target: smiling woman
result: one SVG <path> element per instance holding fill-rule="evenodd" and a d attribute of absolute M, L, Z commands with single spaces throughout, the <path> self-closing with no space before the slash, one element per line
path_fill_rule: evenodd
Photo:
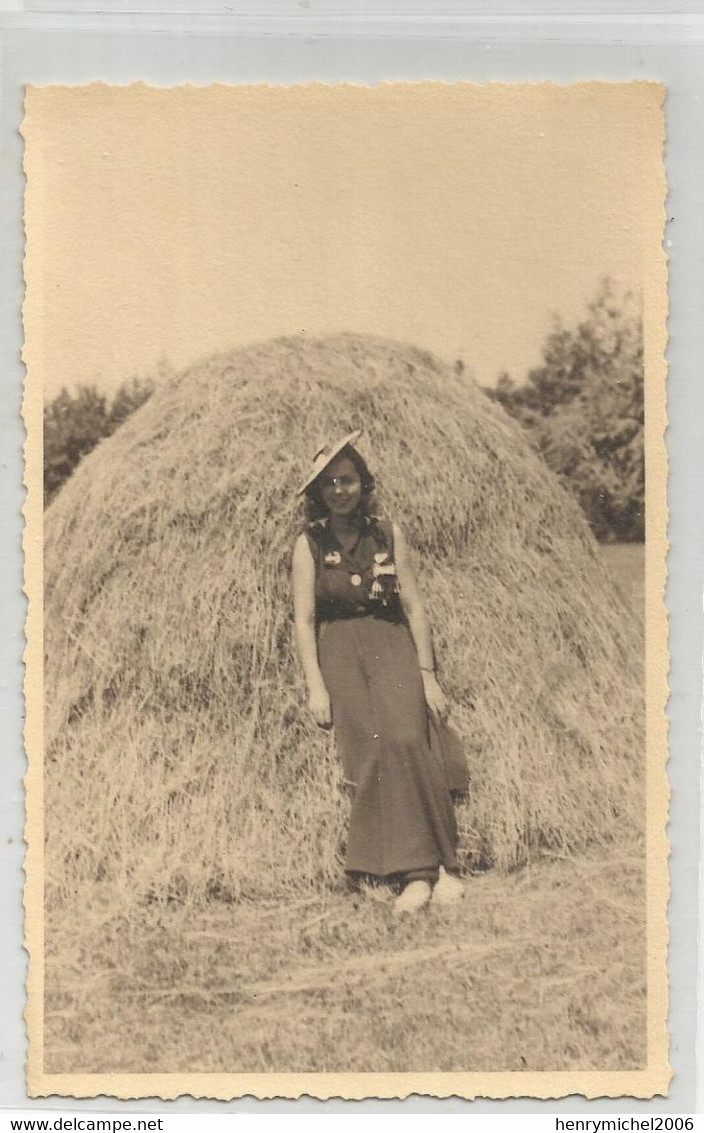
<path fill-rule="evenodd" d="M 415 912 L 431 900 L 442 905 L 462 898 L 464 888 L 457 874 L 457 833 L 452 792 L 466 790 L 466 774 L 457 739 L 445 722 L 447 702 L 436 676 L 431 636 L 403 533 L 398 527 L 371 514 L 374 479 L 354 444 L 362 434 L 358 431 L 316 453 L 312 471 L 300 492 L 305 494 L 310 522 L 295 544 L 293 560 L 294 600 L 297 644 L 308 687 L 310 712 L 320 728 L 334 728 L 345 777 L 353 792 L 345 869 L 354 883 L 361 878 L 394 882 L 402 887 L 394 908 L 398 914 Z"/>

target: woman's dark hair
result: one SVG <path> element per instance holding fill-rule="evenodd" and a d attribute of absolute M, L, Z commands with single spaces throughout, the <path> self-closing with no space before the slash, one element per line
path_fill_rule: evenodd
<path fill-rule="evenodd" d="M 375 479 L 362 456 L 351 446 L 346 446 L 336 455 L 335 460 L 345 456 L 352 462 L 360 478 L 362 493 L 358 510 L 363 515 L 371 515 L 373 508 L 373 495 L 375 488 Z M 321 490 L 321 474 L 305 491 L 305 516 L 308 524 L 328 515 L 328 510 L 322 499 Z"/>

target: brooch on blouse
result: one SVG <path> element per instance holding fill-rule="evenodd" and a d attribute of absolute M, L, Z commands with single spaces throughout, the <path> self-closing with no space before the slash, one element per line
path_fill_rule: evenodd
<path fill-rule="evenodd" d="M 389 556 L 387 551 L 383 551 L 375 553 L 372 571 L 373 581 L 370 592 L 370 598 L 374 600 L 381 600 L 384 605 L 387 603 L 387 597 L 381 579 L 388 578 L 394 578 L 394 584 L 391 592 L 395 594 L 399 592 L 396 577 L 396 572 L 395 563 L 387 561 Z"/>
<path fill-rule="evenodd" d="M 324 563 L 328 566 L 336 566 L 340 564 L 341 560 L 341 556 L 340 551 L 332 551 L 326 552 L 324 556 Z"/>

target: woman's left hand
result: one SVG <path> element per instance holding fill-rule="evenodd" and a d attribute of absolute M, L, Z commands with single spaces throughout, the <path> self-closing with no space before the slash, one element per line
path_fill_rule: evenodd
<path fill-rule="evenodd" d="M 435 674 L 423 671 L 422 674 L 425 698 L 429 709 L 442 719 L 446 718 L 448 711 L 448 702 L 446 697 L 436 678 Z"/>

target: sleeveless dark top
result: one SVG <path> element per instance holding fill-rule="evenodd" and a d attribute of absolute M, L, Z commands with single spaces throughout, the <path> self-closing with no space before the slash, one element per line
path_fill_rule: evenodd
<path fill-rule="evenodd" d="M 315 565 L 316 578 L 315 585 L 316 619 L 318 623 L 344 618 L 351 618 L 368 615 L 402 623 L 406 621 L 400 599 L 394 559 L 393 529 L 390 522 L 373 517 L 366 517 L 358 541 L 350 550 L 345 550 L 336 538 L 326 519 L 314 522 L 305 530 Z"/>

